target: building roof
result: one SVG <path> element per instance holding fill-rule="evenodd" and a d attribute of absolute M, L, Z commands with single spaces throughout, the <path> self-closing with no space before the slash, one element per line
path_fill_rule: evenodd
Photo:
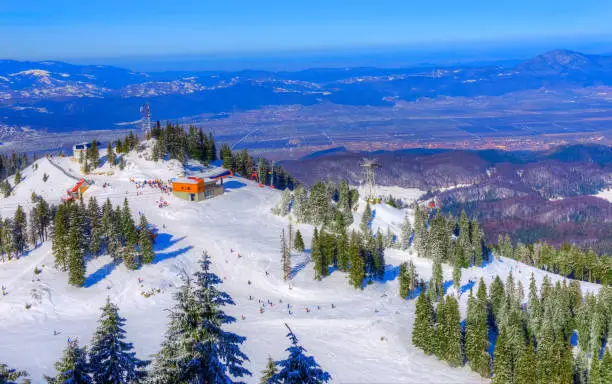
<path fill-rule="evenodd" d="M 193 184 L 197 184 L 205 182 L 202 179 L 194 177 L 186 177 L 184 178 L 178 178 L 172 181 L 174 183 Z"/>

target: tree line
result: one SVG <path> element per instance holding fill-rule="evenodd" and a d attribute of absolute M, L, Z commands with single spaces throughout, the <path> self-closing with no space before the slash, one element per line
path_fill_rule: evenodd
<path fill-rule="evenodd" d="M 246 338 L 227 330 L 227 326 L 235 322 L 235 318 L 223 312 L 225 306 L 234 305 L 233 298 L 217 287 L 223 281 L 210 270 L 211 260 L 205 251 L 200 261 L 200 270 L 192 276 L 184 276 L 184 283 L 174 295 L 175 305 L 170 312 L 168 326 L 159 350 L 151 361 L 143 360 L 136 357 L 132 343 L 128 342 L 124 328 L 126 319 L 120 316 L 118 307 L 107 299 L 89 347 L 80 345 L 76 339 L 69 339 L 61 357 L 55 365 L 56 376 L 45 376 L 46 381 L 51 384 L 83 383 L 88 384 L 131 384 L 136 383 L 159 384 L 210 383 L 244 383 L 239 379 L 253 374 L 242 365 L 250 358 L 240 350 Z M 261 383 L 274 384 L 306 383 L 311 384 L 328 383 L 332 376 L 322 369 L 313 356 L 307 355 L 294 332 L 287 326 L 290 345 L 286 350 L 289 354 L 284 360 L 274 361 L 270 358 L 261 375 Z M 0 383 L 10 383 L 26 376 L 26 372 L 13 370 L 0 363 Z"/>
<path fill-rule="evenodd" d="M 124 262 L 129 269 L 137 269 L 143 264 L 152 263 L 154 258 L 153 237 L 149 224 L 144 214 L 140 215 L 139 225 L 135 223 L 126 198 L 122 206 L 113 206 L 108 198 L 101 208 L 94 196 L 90 198 L 87 205 L 81 200 L 64 202 L 57 206 L 51 206 L 40 196 L 33 194 L 32 199 L 33 205 L 28 216 L 22 206 L 18 206 L 12 218 L 0 218 L 0 256 L 3 261 L 19 258 L 28 250 L 51 238 L 55 267 L 64 271 L 68 271 L 69 283 L 76 286 L 81 286 L 85 283 L 86 261 L 89 257 L 95 257 L 106 251 L 116 263 Z"/>
<path fill-rule="evenodd" d="M 500 235 L 495 249 L 498 255 L 513 259 L 549 272 L 578 280 L 607 285 L 612 285 L 612 257 L 606 254 L 599 256 L 591 249 L 585 250 L 572 244 L 564 243 L 557 249 L 545 242 L 537 242 L 533 244 L 525 244 L 518 242 L 515 247 L 506 233 L 505 237 Z"/>
<path fill-rule="evenodd" d="M 152 233 L 145 215 L 141 213 L 138 227 L 135 223 L 127 199 L 124 199 L 123 205 L 114 207 L 108 198 L 101 208 L 95 197 L 91 197 L 87 205 L 81 200 L 77 202 L 65 202 L 58 206 L 53 217 L 52 248 L 56 267 L 64 271 L 68 271 L 70 284 L 81 287 L 85 282 L 86 261 L 88 257 L 94 257 L 107 252 L 115 263 L 124 262 L 129 269 L 137 269 L 143 264 L 152 263 L 154 258 Z"/>
<path fill-rule="evenodd" d="M 254 172 L 260 184 L 271 186 L 278 189 L 284 189 L 286 188 L 293 189 L 297 182 L 285 171 L 281 165 L 272 163 L 263 157 L 253 158 L 245 148 L 239 151 L 232 151 L 228 144 L 222 144 L 220 151 L 220 157 L 223 163 L 223 167 L 248 179 Z"/>
<path fill-rule="evenodd" d="M 552 283 L 548 277 L 544 277 L 539 293 L 532 274 L 527 294 L 521 282 L 516 284 L 510 272 L 504 285 L 498 275 L 488 289 L 481 277 L 475 297 L 470 289 L 465 325 L 462 326 L 457 299 L 454 295 L 434 295 L 427 293 L 435 284 L 430 281 L 425 290 L 418 296 L 411 343 L 428 354 L 432 354 L 456 367 L 466 365 L 485 378 L 492 377 L 492 384 L 524 384 L 531 383 L 544 384 L 577 383 L 600 384 L 612 382 L 612 359 L 608 342 L 612 334 L 612 289 L 603 286 L 597 295 L 590 293 L 583 295 L 578 281 Z M 572 345 L 572 337 L 577 339 L 576 354 Z M 528 297 L 527 304 L 523 303 L 524 296 Z"/>

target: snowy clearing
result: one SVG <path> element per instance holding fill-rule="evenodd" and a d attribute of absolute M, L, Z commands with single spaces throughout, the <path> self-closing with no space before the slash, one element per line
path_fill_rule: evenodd
<path fill-rule="evenodd" d="M 157 208 L 161 192 L 147 188 L 140 195 L 131 179 L 170 179 L 183 170 L 177 161 L 154 163 L 132 153 L 123 172 L 105 165 L 89 176 L 95 183 L 85 194 L 86 199 L 95 195 L 101 204 L 108 196 L 115 205 L 127 198 L 133 214 L 142 213 L 161 230 L 155 248 L 155 262 L 132 272 L 123 265 L 114 265 L 108 255 L 88 261 L 85 288 L 74 288 L 67 284 L 67 273 L 55 271 L 49 241 L 17 261 L 0 263 L 0 283 L 6 287 L 8 294 L 0 298 L 0 360 L 16 368 L 28 370 L 34 382 L 41 382 L 43 373 L 51 374 L 68 337 L 89 343 L 106 297 L 110 296 L 127 320 L 126 330 L 139 358 L 148 358 L 157 351 L 166 328 L 168 309 L 173 306 L 172 294 L 181 282 L 181 274 L 196 272 L 202 250 L 207 250 L 213 259 L 213 271 L 225 280 L 221 287 L 233 297 L 237 305 L 226 310 L 238 319 L 231 330 L 247 337 L 243 350 L 251 359 L 245 366 L 254 374 L 246 382 L 256 383 L 269 355 L 276 359 L 284 358 L 287 345 L 285 322 L 291 326 L 303 345 L 333 377 L 333 382 L 374 383 L 488 383 L 466 367 L 457 370 L 411 346 L 411 331 L 414 318 L 415 301 L 398 298 L 397 273 L 401 262 L 413 259 L 420 277 L 431 277 L 431 260 L 415 258 L 410 251 L 388 250 L 386 254 L 387 267 L 384 281 L 368 286 L 362 291 L 351 288 L 344 273 L 336 271 L 319 283 L 313 280 L 313 270 L 307 254 L 293 253 L 294 278 L 288 283 L 283 281 L 280 259 L 280 232 L 290 224 L 287 218 L 272 216 L 271 209 L 280 198 L 280 192 L 241 178 L 226 178 L 224 195 L 198 203 L 185 201 L 166 194 L 167 207 Z M 0 201 L 2 216 L 12 215 L 18 204 L 29 208 L 32 191 L 57 204 L 75 180 L 62 172 L 47 159 L 39 159 L 37 171 L 32 166 L 22 172 L 24 179 L 15 189 L 14 195 Z M 504 278 L 510 273 L 527 288 L 532 271 L 539 283 L 547 273 L 510 260 L 504 259 L 463 271 L 460 308 L 465 317 L 467 292 L 473 281 L 483 277 L 489 285 L 497 274 Z M 385 231 L 388 226 L 397 232 L 406 212 L 412 217 L 411 209 L 400 210 L 384 205 L 374 205 L 372 228 Z M 423 192 L 388 186 L 383 193 L 406 199 L 416 199 Z M 69 158 L 54 158 L 70 176 L 81 177 L 78 165 Z M 303 233 L 305 244 L 309 248 L 313 228 L 308 225 L 293 225 Z M 444 265 L 444 275 L 450 292 L 451 266 Z M 258 300 L 274 303 L 261 314 Z M 598 285 L 582 283 L 583 290 L 597 291 Z M 154 289 L 161 291 L 147 299 L 140 294 Z M 363 201 L 354 218 L 357 226 L 364 207 Z M 48 182 L 42 182 L 43 172 L 49 174 Z M 42 273 L 34 275 L 34 267 L 42 268 Z M 548 274 L 554 282 L 562 278 Z"/>

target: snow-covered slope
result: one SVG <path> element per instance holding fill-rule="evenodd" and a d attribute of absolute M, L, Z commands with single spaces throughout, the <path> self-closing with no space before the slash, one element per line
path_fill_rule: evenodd
<path fill-rule="evenodd" d="M 35 382 L 40 382 L 43 373 L 51 374 L 67 338 L 77 337 L 84 343 L 89 343 L 102 305 L 108 295 L 119 306 L 122 314 L 127 320 L 128 338 L 134 342 L 138 356 L 144 359 L 156 352 L 166 327 L 167 310 L 173 306 L 172 294 L 180 283 L 182 274 L 195 272 L 201 252 L 207 249 L 213 260 L 213 270 L 225 280 L 222 286 L 234 299 L 237 305 L 227 310 L 238 319 L 232 330 L 247 337 L 243 350 L 251 360 L 245 365 L 254 375 L 247 382 L 256 383 L 269 355 L 276 359 L 284 358 L 286 345 L 284 322 L 288 323 L 300 338 L 303 345 L 333 377 L 335 382 L 374 383 L 487 382 L 467 368 L 455 369 L 411 346 L 411 338 L 415 301 L 399 299 L 397 275 L 399 263 L 412 257 L 420 275 L 427 278 L 431 275 L 431 261 L 416 258 L 409 252 L 389 250 L 386 255 L 388 265 L 384 282 L 373 284 L 360 291 L 349 287 L 345 274 L 337 272 L 320 282 L 312 280 L 313 271 L 307 254 L 293 253 L 295 276 L 288 284 L 282 280 L 279 238 L 282 229 L 288 226 L 288 219 L 274 216 L 269 212 L 281 196 L 279 192 L 239 178 L 230 178 L 225 181 L 226 194 L 207 201 L 196 203 L 184 201 L 151 189 L 137 189 L 131 178 L 167 180 L 181 171 L 174 162 L 153 163 L 136 154 L 127 156 L 127 169 L 109 174 L 106 164 L 100 173 L 89 176 L 96 184 L 85 193 L 97 197 L 100 202 L 108 196 L 116 205 L 128 198 L 134 216 L 141 212 L 160 229 L 154 264 L 143 266 L 139 271 L 129 271 L 122 265 L 114 266 L 107 255 L 88 262 L 85 288 L 75 288 L 68 285 L 66 273 L 55 271 L 49 243 L 45 244 L 19 260 L 0 264 L 0 283 L 6 287 L 8 294 L 0 298 L 0 361 L 20 369 L 27 369 Z M 57 202 L 74 181 L 44 159 L 38 161 L 38 170 L 27 169 L 23 173 L 25 179 L 15 190 L 15 195 L 0 201 L 3 216 L 11 214 L 18 203 L 28 205 L 32 191 L 42 195 L 49 201 Z M 493 261 L 484 268 L 471 268 L 463 273 L 462 291 L 469 289 L 470 283 L 482 276 L 489 284 L 496 273 L 504 277 L 510 272 L 527 287 L 531 271 L 540 281 L 545 273 L 509 260 Z M 379 205 L 374 207 L 373 227 L 397 229 L 407 211 Z M 79 177 L 78 165 L 67 158 L 53 160 L 68 173 Z M 308 247 L 312 234 L 312 226 L 293 225 L 300 230 Z M 141 293 L 159 289 L 158 293 L 146 299 Z M 169 203 L 167 207 L 158 208 L 160 196 Z M 461 295 L 461 309 L 465 315 L 466 295 Z M 273 303 L 260 313 L 260 301 Z M 583 284 L 584 290 L 597 290 L 595 285 Z M 451 280 L 451 269 L 444 268 L 445 278 Z M 50 175 L 49 181 L 42 183 L 43 171 Z M 34 267 L 42 268 L 42 273 L 34 275 Z M 359 223 L 359 212 L 354 219 Z"/>

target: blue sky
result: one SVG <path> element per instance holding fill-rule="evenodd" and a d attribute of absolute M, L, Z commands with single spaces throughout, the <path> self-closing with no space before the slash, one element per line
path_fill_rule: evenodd
<path fill-rule="evenodd" d="M 242 1 L 226 0 L 212 1 L 68 0 L 0 0 L 0 57 L 20 59 L 50 59 L 95 58 L 146 55 L 201 54 L 225 54 L 258 52 L 343 49 L 358 47 L 427 46 L 513 41 L 530 41 L 557 38 L 588 39 L 612 36 L 612 0 L 459 0 L 399 1 L 289 0 L 279 1 L 257 0 Z"/>

